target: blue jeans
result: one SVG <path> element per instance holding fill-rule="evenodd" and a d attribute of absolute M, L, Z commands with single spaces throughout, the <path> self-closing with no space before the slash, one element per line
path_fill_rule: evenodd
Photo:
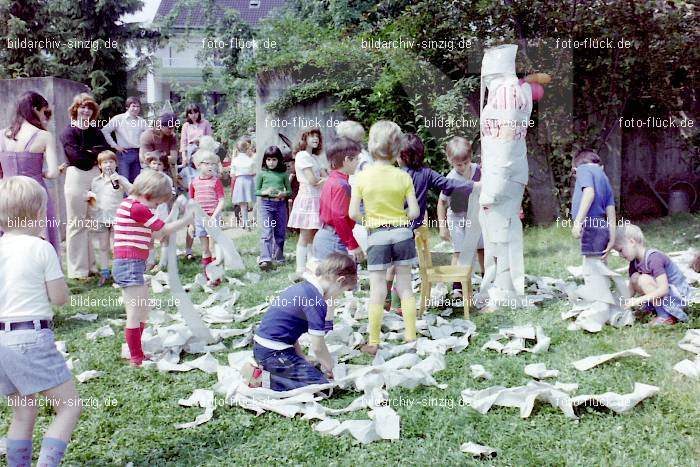
<path fill-rule="evenodd" d="M 277 391 L 286 391 L 314 384 L 324 384 L 329 382 L 322 372 L 296 353 L 294 348 L 290 348 L 282 350 L 272 350 L 255 343 L 253 349 L 253 354 L 256 361 L 264 370 L 270 372 L 270 389 Z"/>
<path fill-rule="evenodd" d="M 287 200 L 276 200 L 265 198 L 261 198 L 260 202 L 259 213 L 261 229 L 260 254 L 260 261 L 284 260 L 284 255 L 283 251 L 286 235 L 287 215 Z"/>
<path fill-rule="evenodd" d="M 320 261 L 325 259 L 332 253 L 336 252 L 348 255 L 348 250 L 344 243 L 343 243 L 334 229 L 330 227 L 321 227 L 314 237 L 313 246 L 313 254 L 314 258 Z"/>
<path fill-rule="evenodd" d="M 118 154 L 118 170 L 119 174 L 125 177 L 132 183 L 139 174 L 141 170 L 141 166 L 139 158 L 139 148 L 130 148 Z"/>

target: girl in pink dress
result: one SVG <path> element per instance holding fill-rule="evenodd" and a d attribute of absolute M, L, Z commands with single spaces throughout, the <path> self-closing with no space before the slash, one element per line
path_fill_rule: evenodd
<path fill-rule="evenodd" d="M 294 201 L 288 224 L 289 227 L 301 229 L 296 251 L 296 272 L 294 279 L 299 280 L 304 272 L 306 266 L 308 251 L 312 244 L 316 232 L 321 227 L 320 214 L 320 196 L 321 188 L 327 177 L 328 172 L 321 155 L 323 146 L 320 128 L 311 128 L 302 132 L 301 140 L 298 145 L 294 160 L 296 177 L 299 182 L 299 191 Z"/>

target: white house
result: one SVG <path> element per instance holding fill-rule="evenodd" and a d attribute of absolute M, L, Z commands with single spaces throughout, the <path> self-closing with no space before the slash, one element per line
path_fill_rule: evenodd
<path fill-rule="evenodd" d="M 202 65 L 197 58 L 198 54 L 202 49 L 202 38 L 193 32 L 204 27 L 204 12 L 201 6 L 189 7 L 181 6 L 178 15 L 173 24 L 174 36 L 166 45 L 155 53 L 154 69 L 139 86 L 139 90 L 145 93 L 147 103 L 152 103 L 168 101 L 175 102 L 179 100 L 177 89 L 202 84 Z M 272 10 L 285 4 L 285 0 L 217 0 L 216 5 L 222 12 L 231 9 L 238 10 L 242 19 L 254 28 L 260 20 L 269 14 Z M 154 24 L 157 25 L 159 20 L 171 14 L 178 4 L 178 0 L 161 0 L 154 18 Z M 214 109 L 223 96 L 213 91 L 211 97 Z M 184 33 L 187 27 L 191 28 L 188 38 Z"/>

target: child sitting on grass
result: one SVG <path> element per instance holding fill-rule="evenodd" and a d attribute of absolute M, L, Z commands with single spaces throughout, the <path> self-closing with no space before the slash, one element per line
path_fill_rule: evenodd
<path fill-rule="evenodd" d="M 131 365 L 139 368 L 145 358 L 141 344 L 141 337 L 150 311 L 149 290 L 144 281 L 144 274 L 149 253 L 152 246 L 152 238 L 163 238 L 193 222 L 193 212 L 189 207 L 181 219 L 166 224 L 156 216 L 152 210 L 162 203 L 166 203 L 172 196 L 172 180 L 165 173 L 152 170 L 144 170 L 135 180 L 129 195 L 121 204 L 117 212 L 114 239 L 114 257 L 112 273 L 115 282 L 121 289 L 127 317 L 125 331 L 125 340 L 129 348 Z"/>
<path fill-rule="evenodd" d="M 63 357 L 56 347 L 54 342 L 52 304 L 60 306 L 67 302 L 69 293 L 56 252 L 50 243 L 40 238 L 45 226 L 47 191 L 36 181 L 26 176 L 13 176 L 0 181 L 0 228 L 5 232 L 0 241 L 0 390 L 6 396 L 13 413 L 6 440 L 7 466 L 32 466 L 32 434 L 41 403 L 35 399 L 38 392 L 44 395 L 57 415 L 45 431 L 37 466 L 59 466 L 81 412 L 78 395 L 70 372 Z"/>
<path fill-rule="evenodd" d="M 98 156 L 98 164 L 101 174 L 93 179 L 91 184 L 90 195 L 94 197 L 94 205 L 91 209 L 93 216 L 97 222 L 95 231 L 91 232 L 96 258 L 101 268 L 98 286 L 103 286 L 110 277 L 111 238 L 114 231 L 113 226 L 116 220 L 116 212 L 119 206 L 131 188 L 131 184 L 127 178 L 116 173 L 118 159 L 113 151 L 103 151 Z"/>
<path fill-rule="evenodd" d="M 318 265 L 315 275 L 307 275 L 303 281 L 288 288 L 273 300 L 255 333 L 253 352 L 258 368 L 247 365 L 242 371 L 252 387 L 264 386 L 276 391 L 285 391 L 314 384 L 326 384 L 333 375 L 333 361 L 325 342 L 325 333 L 333 328 L 333 316 L 327 313 L 327 301 L 334 301 L 346 291 L 353 290 L 357 282 L 357 270 L 355 262 L 350 256 L 339 253 L 332 253 Z M 311 349 L 322 367 L 320 371 L 304 355 L 298 342 L 299 336 L 308 332 L 311 337 Z M 264 376 L 263 369 L 269 376 L 269 382 Z"/>
<path fill-rule="evenodd" d="M 655 249 L 647 248 L 643 233 L 638 226 L 631 224 L 622 225 L 617 231 L 614 247 L 629 263 L 629 272 L 630 280 L 629 285 L 631 298 L 626 302 L 625 306 L 630 308 L 644 304 L 644 312 L 656 314 L 656 318 L 650 322 L 650 326 L 672 325 L 679 321 L 684 322 L 688 320 L 688 316 L 684 310 L 689 303 L 690 287 L 684 275 L 673 261 L 665 254 Z"/>

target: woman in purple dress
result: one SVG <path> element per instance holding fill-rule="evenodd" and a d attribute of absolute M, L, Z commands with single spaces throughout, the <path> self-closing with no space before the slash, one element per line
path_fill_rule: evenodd
<path fill-rule="evenodd" d="M 46 189 L 44 179 L 55 179 L 58 175 L 58 163 L 53 136 L 47 129 L 52 112 L 46 99 L 38 93 L 30 91 L 21 95 L 17 103 L 15 115 L 9 128 L 3 130 L 0 136 L 0 177 L 7 177 L 22 175 L 33 178 Z M 59 222 L 55 214 L 55 205 L 50 192 L 47 190 L 46 232 L 45 237 L 54 247 L 60 258 L 60 243 Z"/>

